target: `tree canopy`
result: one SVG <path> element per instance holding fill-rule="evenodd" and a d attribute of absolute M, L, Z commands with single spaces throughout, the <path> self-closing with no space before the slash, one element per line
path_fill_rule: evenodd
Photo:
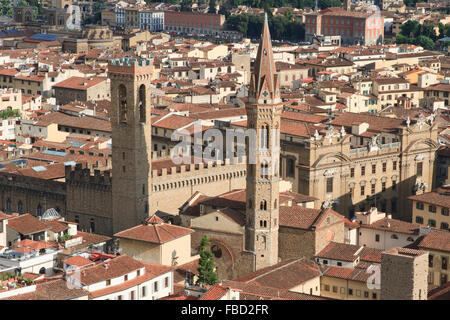
<path fill-rule="evenodd" d="M 200 256 L 198 270 L 199 273 L 198 276 L 197 284 L 202 284 L 213 285 L 218 282 L 218 277 L 214 269 L 214 257 L 213 253 L 209 249 L 210 241 L 207 235 L 202 237 L 200 248 Z"/>

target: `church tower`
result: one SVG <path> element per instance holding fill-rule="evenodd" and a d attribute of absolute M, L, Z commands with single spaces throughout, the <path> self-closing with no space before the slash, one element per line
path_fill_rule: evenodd
<path fill-rule="evenodd" d="M 112 109 L 111 114 L 112 136 L 112 196 L 113 218 L 113 232 L 115 233 L 142 223 L 149 215 L 150 211 L 151 165 L 151 114 L 149 88 L 150 79 L 154 69 L 151 61 L 124 58 L 111 60 L 109 64 L 108 75 L 111 81 L 111 99 Z"/>
<path fill-rule="evenodd" d="M 274 62 L 268 22 L 266 15 L 253 73 L 251 77 L 248 102 L 246 106 L 248 129 L 253 129 L 256 133 L 255 148 L 247 146 L 247 197 L 245 246 L 247 251 L 252 252 L 255 256 L 255 270 L 276 264 L 278 260 L 279 197 L 279 153 L 280 137 L 279 132 L 282 107 L 279 89 L 279 81 Z"/>

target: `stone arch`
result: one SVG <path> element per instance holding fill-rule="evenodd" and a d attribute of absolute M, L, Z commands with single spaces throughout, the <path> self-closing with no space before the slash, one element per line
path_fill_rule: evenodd
<path fill-rule="evenodd" d="M 419 144 L 423 144 L 433 149 L 438 149 L 439 145 L 436 142 L 429 138 L 425 138 L 423 139 L 418 139 L 410 143 L 406 149 L 405 148 L 405 152 L 409 152 L 415 145 Z"/>
<path fill-rule="evenodd" d="M 339 161 L 344 162 L 351 162 L 350 158 L 340 152 L 332 152 L 334 153 L 329 153 L 322 155 L 314 162 L 312 166 L 313 168 L 317 168 L 320 163 L 325 160 L 333 157 L 338 159 Z"/>

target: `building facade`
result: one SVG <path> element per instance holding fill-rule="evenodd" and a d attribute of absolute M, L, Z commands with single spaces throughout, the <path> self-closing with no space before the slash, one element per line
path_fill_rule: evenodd
<path fill-rule="evenodd" d="M 384 19 L 378 12 L 364 12 L 346 11 L 341 8 L 329 8 L 318 12 L 314 12 L 306 16 L 305 25 L 305 36 L 306 40 L 311 42 L 314 37 L 319 35 L 328 36 L 335 36 L 340 35 L 342 44 L 346 44 L 350 45 L 357 44 L 367 45 L 382 44 L 384 35 Z"/>

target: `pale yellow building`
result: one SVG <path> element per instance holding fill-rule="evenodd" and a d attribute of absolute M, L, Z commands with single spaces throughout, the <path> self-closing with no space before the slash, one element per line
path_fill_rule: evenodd
<path fill-rule="evenodd" d="M 413 221 L 424 226 L 428 226 L 444 230 L 449 230 L 450 221 L 450 217 L 449 213 L 450 209 L 450 186 L 443 186 L 433 191 L 409 197 L 413 204 L 412 207 L 412 211 Z"/>
<path fill-rule="evenodd" d="M 191 229 L 166 223 L 160 218 L 154 215 L 145 221 L 145 223 L 117 233 L 114 235 L 119 239 L 120 247 L 120 252 L 140 261 L 155 263 L 171 266 L 180 265 L 190 262 L 198 258 L 198 256 L 191 256 L 191 234 L 195 231 Z"/>

